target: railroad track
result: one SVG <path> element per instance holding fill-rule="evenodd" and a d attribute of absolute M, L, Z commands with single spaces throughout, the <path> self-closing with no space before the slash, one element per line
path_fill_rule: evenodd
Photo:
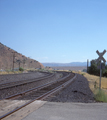
<path fill-rule="evenodd" d="M 16 94 L 18 94 L 10 95 L 11 96 L 5 97 L 5 99 L 11 99 L 16 97 L 21 96 L 24 94 L 25 95 L 26 93 L 29 93 L 32 92 L 34 89 L 36 91 L 48 86 L 58 82 L 57 83 L 65 79 L 67 77 L 66 75 L 68 75 L 66 73 L 63 73 L 63 76 L 62 76 L 63 78 L 60 78 L 56 80 L 47 83 L 49 83 L 44 84 L 37 87 L 31 88 L 31 89 Z M 69 76 L 69 75 L 68 76 Z"/>
<path fill-rule="evenodd" d="M 26 77 L 24 76 L 28 76 L 27 80 L 29 77 L 31 79 L 32 74 L 33 75 L 32 79 L 35 78 L 48 75 L 49 74 L 51 73 L 45 72 L 36 72 L 38 71 L 34 72 L 23 73 L 17 74 L 10 74 L 0 75 L 0 85 L 3 84 L 7 83 L 9 80 L 9 82 L 13 82 L 15 78 L 15 81 L 19 81 L 20 77 L 21 79 L 22 80 L 26 80 Z"/>
<path fill-rule="evenodd" d="M 34 91 L 29 94 L 25 94 L 28 92 L 22 94 L 22 96 L 17 98 L 16 100 L 15 98 L 16 102 L 19 102 L 19 103 L 14 103 L 17 105 L 15 106 L 14 104 L 14 107 L 8 103 L 8 102 L 6 103 L 6 100 L 2 101 L 0 101 L 1 107 L 3 107 L 4 105 L 4 107 L 3 111 L 0 112 L 1 114 L 0 119 L 3 119 L 7 117 L 15 112 L 28 105 L 36 100 L 42 100 L 46 98 L 50 95 L 56 92 L 66 86 L 73 81 L 76 77 L 77 76 L 72 73 L 68 73 L 70 74 L 65 74 L 64 77 L 57 80 L 56 79 L 56 83 L 55 80 L 52 85 L 52 82 L 38 87 L 38 88 L 32 90 Z M 13 107 L 10 109 L 11 108 L 7 109 L 6 107 L 6 104 L 9 104 L 11 106 Z M 13 96 L 9 98 L 8 99 L 16 97 L 16 95 Z M 20 102 L 18 101 L 24 101 L 20 103 Z M 27 92 L 33 91 L 31 90 Z M 17 96 L 21 96 L 19 95 L 21 94 L 17 95 Z M 17 106 L 18 105 L 20 106 Z"/>
<path fill-rule="evenodd" d="M 3 90 L 2 88 L 0 91 L 1 96 L 0 94 L 0 100 L 10 96 L 12 96 L 12 94 L 16 94 L 20 92 L 21 93 L 23 93 L 23 91 L 28 91 L 30 89 L 37 87 L 46 83 L 48 83 L 55 80 L 57 77 L 58 75 L 60 78 L 60 74 L 57 75 L 57 73 L 53 74 L 55 73 L 48 73 L 47 76 L 43 77 L 45 76 L 41 77 L 38 78 L 33 80 L 31 78 L 29 82 L 24 81 L 26 82 L 24 84 L 23 81 L 21 81 L 17 84 L 14 85 L 13 83 L 11 86 L 11 84 L 8 86 L 3 86 Z"/>
<path fill-rule="evenodd" d="M 0 84 L 0 90 L 9 88 L 18 86 L 28 84 L 33 82 L 37 82 L 47 78 L 53 77 L 54 75 L 54 73 L 48 73 L 47 75 L 47 72 L 45 76 L 44 76 L 32 79 L 24 80 L 17 81 L 4 83 L 2 84 Z"/>

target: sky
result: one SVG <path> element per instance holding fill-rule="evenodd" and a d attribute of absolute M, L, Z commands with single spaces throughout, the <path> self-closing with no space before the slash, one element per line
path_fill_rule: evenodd
<path fill-rule="evenodd" d="M 42 63 L 49 62 L 59 63 L 82 62 L 86 62 L 88 58 L 89 60 L 96 59 L 99 58 L 95 50 L 99 50 L 99 52 L 103 52 L 104 49 L 107 50 L 107 0 L 0 0 L 0 42 L 5 45 L 26 56 L 36 60 Z M 104 57 L 107 61 L 107 53 L 105 53 Z"/>

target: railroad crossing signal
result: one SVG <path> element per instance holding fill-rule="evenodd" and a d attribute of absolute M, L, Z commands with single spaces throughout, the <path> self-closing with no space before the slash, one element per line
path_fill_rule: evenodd
<path fill-rule="evenodd" d="M 96 61 L 97 63 L 100 62 L 100 78 L 99 85 L 99 89 L 101 89 L 101 82 L 102 70 L 102 65 L 101 61 L 103 61 L 105 64 L 106 61 L 103 56 L 106 52 L 106 50 L 105 50 L 101 53 L 97 50 L 96 52 L 99 56 L 97 60 Z"/>
<path fill-rule="evenodd" d="M 102 60 L 103 60 L 104 64 L 106 61 L 103 56 L 106 52 L 106 50 L 105 50 L 101 53 L 97 50 L 96 52 L 99 56 L 97 60 L 96 61 L 97 63 Z"/>
<path fill-rule="evenodd" d="M 101 63 L 101 69 L 105 69 L 105 64 Z M 100 69 L 100 65 L 98 65 L 97 68 Z"/>

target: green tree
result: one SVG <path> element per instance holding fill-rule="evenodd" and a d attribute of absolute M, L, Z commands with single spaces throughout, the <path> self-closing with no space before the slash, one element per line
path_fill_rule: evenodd
<path fill-rule="evenodd" d="M 100 75 L 100 71 L 97 67 L 99 63 L 97 65 L 96 60 L 92 60 L 91 63 L 91 65 L 88 69 L 88 73 L 91 74 L 100 76 L 98 75 Z"/>

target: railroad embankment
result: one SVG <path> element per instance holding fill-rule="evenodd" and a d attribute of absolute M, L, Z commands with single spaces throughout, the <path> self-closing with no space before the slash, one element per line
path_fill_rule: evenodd
<path fill-rule="evenodd" d="M 74 82 L 67 87 L 65 88 L 53 97 L 49 99 L 48 100 L 48 101 L 57 102 L 78 102 L 87 103 L 91 103 L 96 102 L 94 98 L 94 95 L 89 86 L 87 79 L 83 76 L 79 74 L 77 74 L 77 77 Z"/>
<path fill-rule="evenodd" d="M 92 75 L 82 72 L 78 71 L 80 72 L 76 72 L 78 75 L 77 79 L 70 85 L 62 91 L 52 97 L 53 98 L 48 99 L 48 101 L 59 102 L 79 102 L 86 103 L 101 102 L 107 102 L 107 78 L 102 77 L 101 87 L 101 91 L 100 92 L 98 87 L 99 85 L 99 80 L 100 78 L 98 76 Z"/>

